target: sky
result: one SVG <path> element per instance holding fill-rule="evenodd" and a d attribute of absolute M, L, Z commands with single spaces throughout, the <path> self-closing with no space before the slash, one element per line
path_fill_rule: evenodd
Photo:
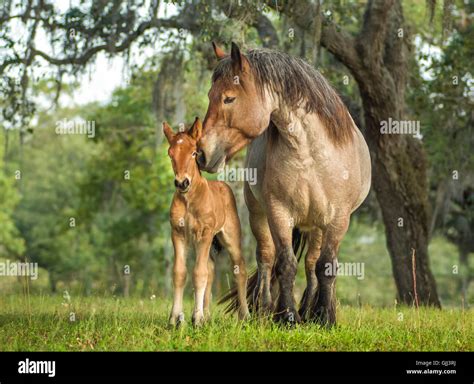
<path fill-rule="evenodd" d="M 114 89 L 125 84 L 128 72 L 125 66 L 125 60 L 121 57 L 116 56 L 110 59 L 102 52 L 97 54 L 94 65 L 87 69 L 87 73 L 78 78 L 79 89 L 75 90 L 72 98 L 66 95 L 61 95 L 61 103 L 67 105 L 77 104 L 81 105 L 96 101 L 105 103 L 109 100 Z M 134 62 L 139 65 L 145 62 L 147 58 L 152 56 L 156 52 L 152 47 L 139 52 L 135 46 L 131 51 L 131 56 Z M 35 42 L 37 48 L 51 55 L 50 47 L 46 34 L 39 33 Z M 161 5 L 158 16 L 161 17 L 169 17 L 176 13 L 176 5 L 166 3 Z M 67 0 L 56 0 L 55 5 L 59 12 L 64 13 L 71 5 L 75 5 L 79 1 Z M 56 53 L 55 57 L 61 57 L 60 53 Z M 148 5 L 143 8 L 148 10 Z"/>

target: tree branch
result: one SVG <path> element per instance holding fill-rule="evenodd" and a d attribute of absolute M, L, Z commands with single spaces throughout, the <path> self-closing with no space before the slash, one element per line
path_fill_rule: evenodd
<path fill-rule="evenodd" d="M 111 45 L 106 43 L 95 46 L 88 49 L 80 56 L 73 56 L 62 58 L 56 58 L 32 47 L 32 52 L 33 56 L 39 56 L 54 65 L 84 65 L 95 55 L 99 52 L 102 51 L 118 53 L 127 50 L 133 42 L 147 30 L 154 28 L 161 28 L 176 29 L 183 28 L 191 30 L 195 30 L 198 24 L 187 24 L 181 21 L 178 17 L 167 19 L 153 19 L 142 23 L 118 45 Z"/>
<path fill-rule="evenodd" d="M 348 32 L 325 17 L 324 14 L 321 14 L 321 20 L 322 20 L 320 41 L 321 45 L 334 55 L 340 62 L 347 66 L 354 76 L 359 76 L 362 68 L 356 47 L 356 40 Z M 298 0 L 292 0 L 278 5 L 272 0 L 267 0 L 266 5 L 277 11 L 285 14 L 293 20 L 297 26 L 307 30 L 318 18 L 315 12 L 320 12 L 320 7 L 316 6 L 311 3 Z"/>
<path fill-rule="evenodd" d="M 385 39 L 385 46 L 384 63 L 393 78 L 398 89 L 404 89 L 407 75 L 406 67 L 407 63 L 407 48 L 409 47 L 408 43 L 407 32 L 404 27 L 404 19 L 402 6 L 400 0 L 396 0 L 396 2 L 391 13 L 388 24 L 389 24 L 389 34 L 395 35 L 400 28 L 402 31 L 402 36 L 397 36 L 397 38 L 391 38 L 387 35 Z"/>
<path fill-rule="evenodd" d="M 383 58 L 386 34 L 389 27 L 389 15 L 396 0 L 369 0 L 364 16 L 363 24 L 357 42 L 357 48 L 365 64 L 369 67 L 377 66 L 381 62 Z"/>
<path fill-rule="evenodd" d="M 256 29 L 264 47 L 269 48 L 277 48 L 279 45 L 279 39 L 276 30 L 271 22 L 266 16 L 262 14 L 258 14 L 251 25 L 253 27 Z"/>
<path fill-rule="evenodd" d="M 360 76 L 362 68 L 361 62 L 356 47 L 356 41 L 350 34 L 333 23 L 323 25 L 321 33 L 321 45 L 325 47 L 330 52 L 356 76 Z"/>

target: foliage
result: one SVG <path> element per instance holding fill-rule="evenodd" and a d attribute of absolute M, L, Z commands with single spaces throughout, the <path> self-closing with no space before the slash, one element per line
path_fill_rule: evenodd
<path fill-rule="evenodd" d="M 2 256 L 13 256 L 13 258 L 17 258 L 23 255 L 25 248 L 24 242 L 13 219 L 13 215 L 16 207 L 20 199 L 20 195 L 15 185 L 16 180 L 15 176 L 19 177 L 20 174 L 12 172 L 8 169 L 4 163 L 5 156 L 4 151 L 4 139 L 3 135 L 0 139 L 0 226 L 0 251 Z"/>
<path fill-rule="evenodd" d="M 462 11 L 459 17 L 455 19 L 457 27 L 452 32 L 441 52 L 437 46 L 427 45 L 420 47 L 416 57 L 418 62 L 412 64 L 416 67 L 411 77 L 412 87 L 409 97 L 411 108 L 416 116 L 421 120 L 423 139 L 426 143 L 427 152 L 431 161 L 433 182 L 452 176 L 452 172 L 456 170 L 461 174 L 472 169 L 474 165 L 474 156 L 471 149 L 474 144 L 472 132 L 474 124 L 474 117 L 472 113 L 474 102 L 474 80 L 472 72 L 472 63 L 474 59 L 474 24 L 472 20 L 468 21 L 464 20 Z M 469 8 L 464 11 L 469 13 Z"/>

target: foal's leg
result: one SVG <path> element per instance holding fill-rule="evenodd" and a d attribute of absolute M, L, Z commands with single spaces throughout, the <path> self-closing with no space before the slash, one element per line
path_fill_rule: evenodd
<path fill-rule="evenodd" d="M 179 325 L 184 320 L 183 307 L 183 296 L 186 280 L 186 243 L 183 235 L 174 230 L 172 232 L 172 240 L 174 248 L 174 261 L 173 274 L 174 296 L 173 305 L 169 320 L 170 325 Z"/>
<path fill-rule="evenodd" d="M 209 255 L 212 239 L 212 235 L 202 236 L 198 244 L 195 244 L 196 254 L 196 261 L 193 273 L 194 299 L 195 304 L 192 318 L 193 324 L 197 326 L 201 325 L 204 320 L 204 299 L 208 278 L 208 265 Z"/>
<path fill-rule="evenodd" d="M 349 215 L 330 225 L 323 235 L 323 240 L 322 244 L 321 255 L 316 264 L 316 272 L 318 283 L 318 287 L 314 305 L 311 312 L 311 318 L 322 325 L 329 327 L 336 324 L 336 302 L 335 287 L 337 272 L 337 256 L 340 244 L 347 230 L 349 223 Z"/>
<path fill-rule="evenodd" d="M 275 315 L 275 320 L 286 323 L 293 324 L 300 321 L 300 317 L 296 309 L 293 291 L 295 279 L 297 271 L 297 260 L 293 251 L 292 244 L 292 232 L 294 227 L 292 218 L 287 209 L 279 201 L 269 201 L 269 210 L 268 219 L 271 232 L 277 251 L 276 264 L 275 268 L 277 277 L 279 284 L 279 295 Z"/>
<path fill-rule="evenodd" d="M 236 283 L 239 303 L 239 319 L 246 319 L 249 315 L 246 292 L 247 280 L 247 274 L 245 262 L 241 252 L 241 238 L 240 223 L 237 217 L 231 216 L 227 218 L 222 231 L 217 236 L 222 245 L 226 248 L 230 256 L 233 266 L 233 272 Z"/>
<path fill-rule="evenodd" d="M 209 318 L 210 316 L 210 308 L 212 297 L 212 288 L 214 277 L 215 271 L 215 267 L 214 262 L 209 256 L 208 265 L 208 276 L 204 299 L 204 314 L 205 318 Z"/>
<path fill-rule="evenodd" d="M 305 270 L 307 285 L 303 295 L 299 311 L 299 314 L 302 319 L 305 319 L 312 308 L 317 289 L 317 280 L 315 268 L 316 268 L 316 263 L 320 256 L 322 237 L 322 229 L 316 229 L 309 234 L 308 245 L 308 250 L 305 259 Z"/>

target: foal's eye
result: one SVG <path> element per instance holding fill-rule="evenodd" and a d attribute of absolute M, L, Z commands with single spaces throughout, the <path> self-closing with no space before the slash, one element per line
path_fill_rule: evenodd
<path fill-rule="evenodd" d="M 192 155 L 193 159 L 194 158 L 197 156 L 197 152 L 193 152 Z"/>
<path fill-rule="evenodd" d="M 224 100 L 224 104 L 229 104 L 235 101 L 236 97 L 226 97 Z"/>

